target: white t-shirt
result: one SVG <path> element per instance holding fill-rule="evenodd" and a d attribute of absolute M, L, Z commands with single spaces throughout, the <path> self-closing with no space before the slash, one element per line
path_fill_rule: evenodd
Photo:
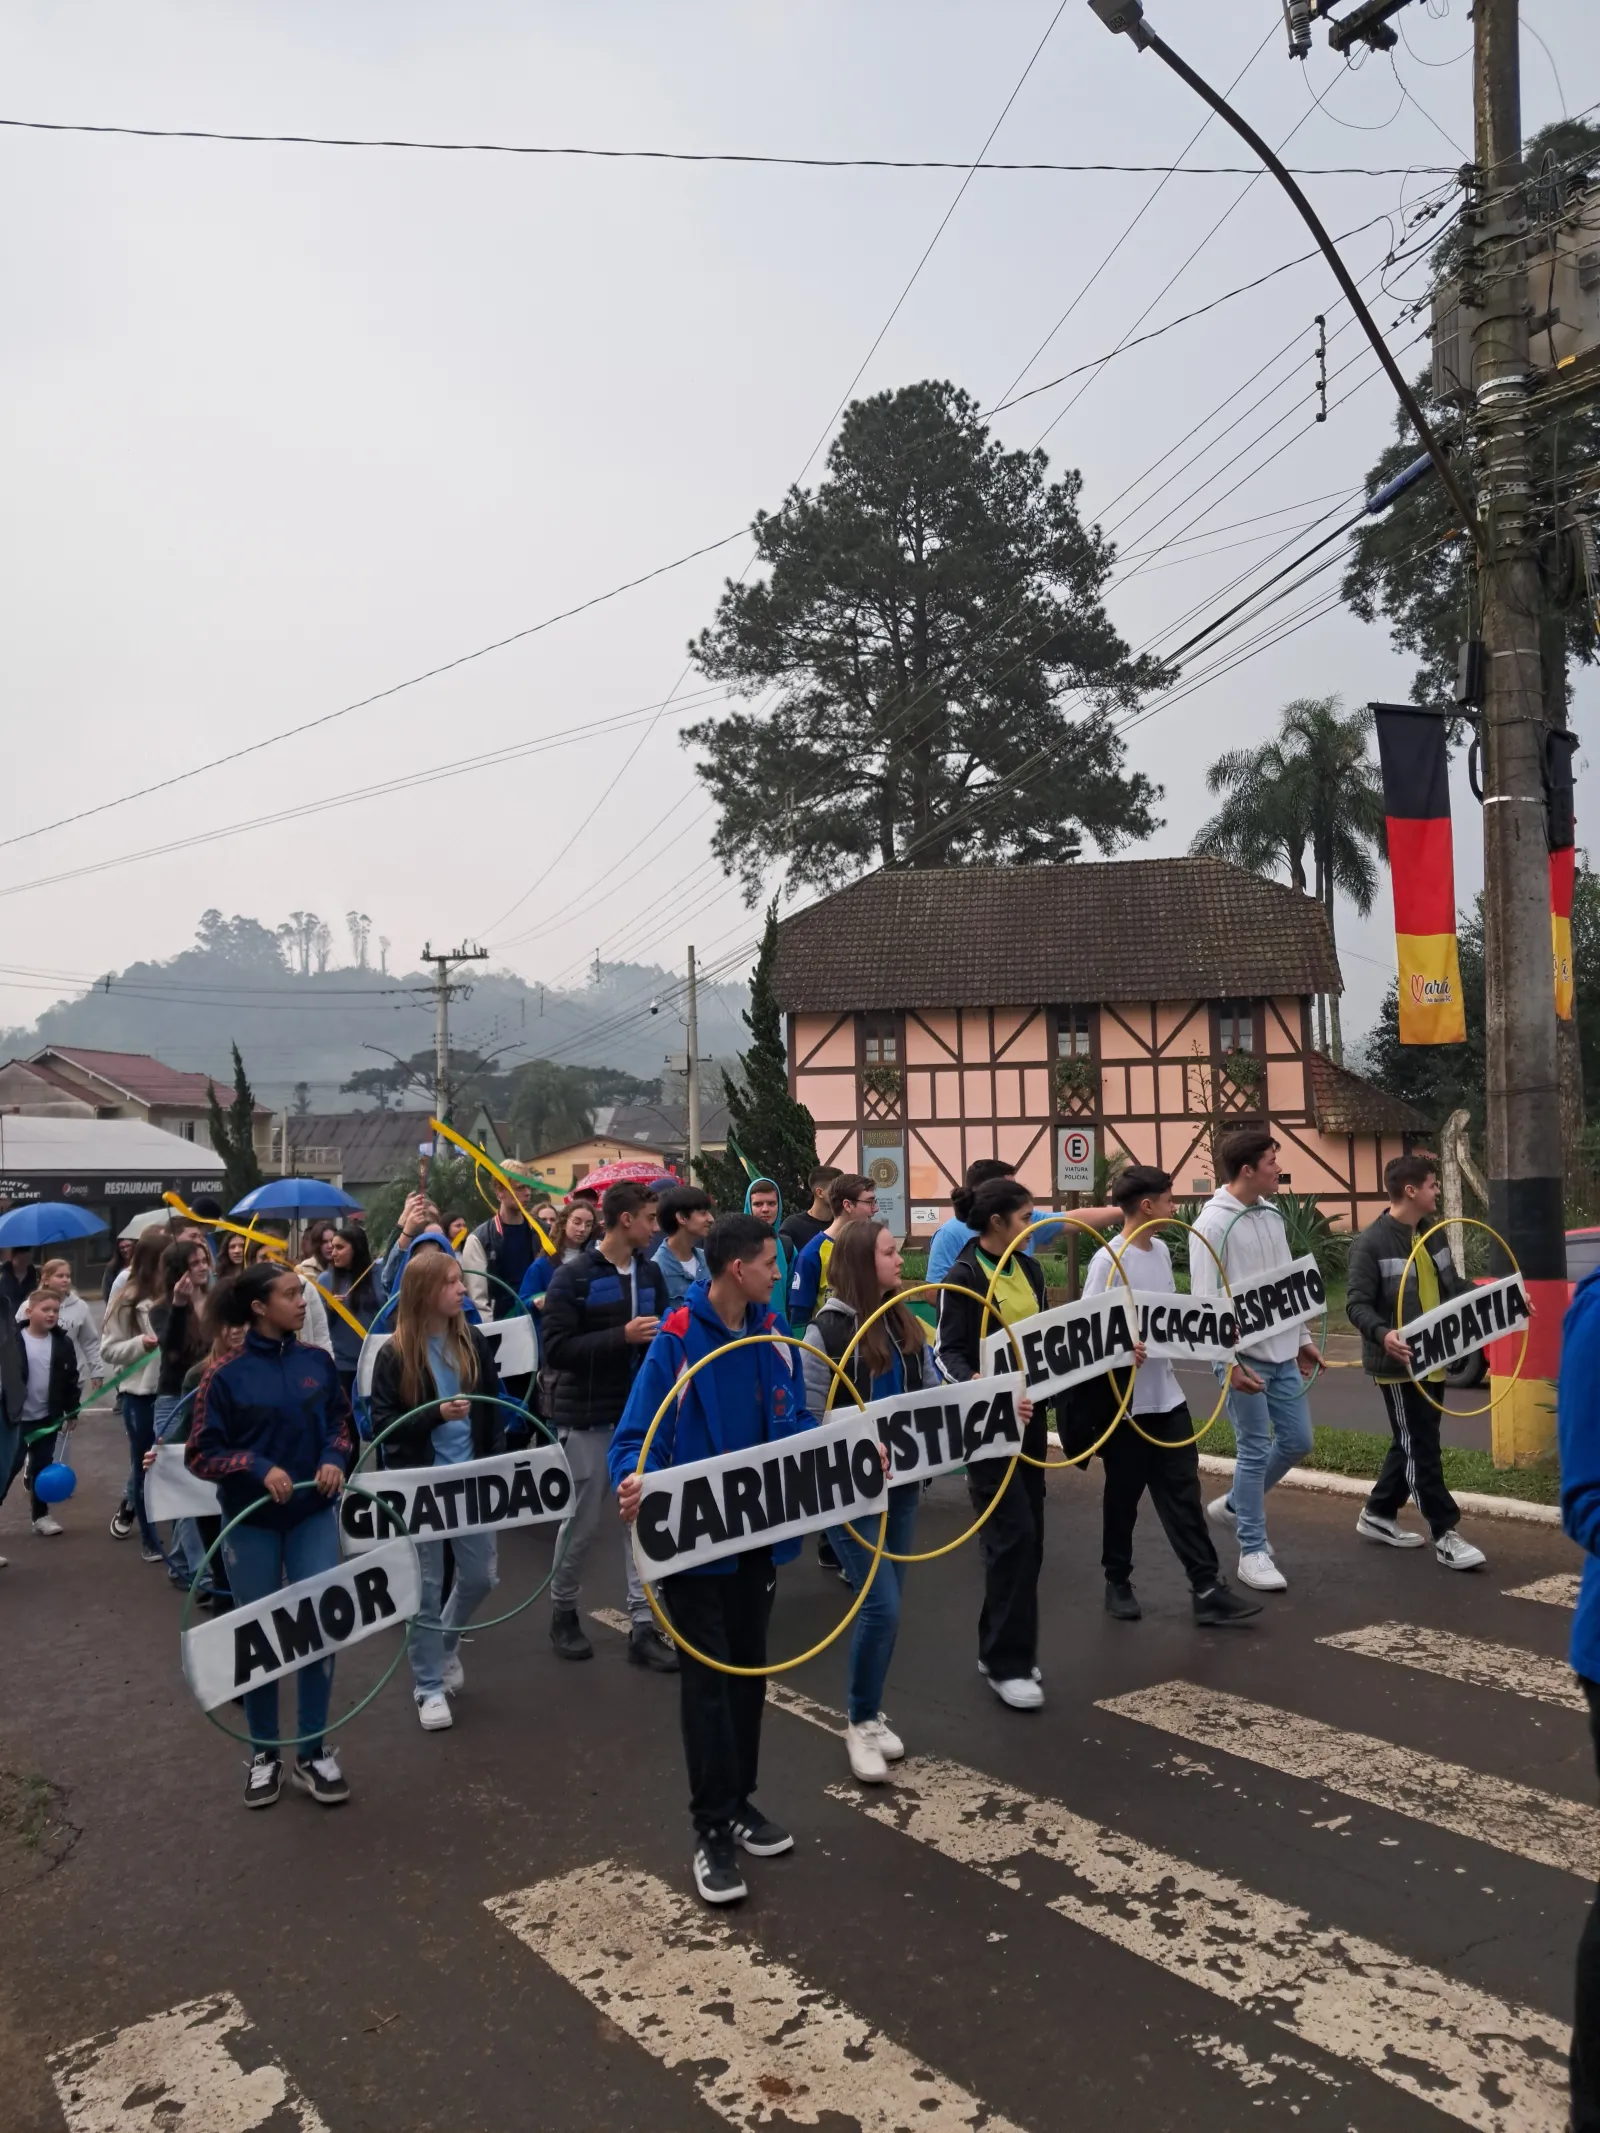
<path fill-rule="evenodd" d="M 1157 1236 L 1138 1243 L 1118 1245 L 1123 1271 L 1119 1277 L 1111 1251 L 1103 1246 L 1092 1259 L 1084 1284 L 1084 1296 L 1099 1294 L 1115 1284 L 1143 1292 L 1175 1293 L 1176 1286 L 1167 1245 Z M 1184 1396 L 1171 1362 L 1160 1358 L 1147 1361 L 1137 1372 L 1131 1411 L 1140 1416 L 1164 1414 L 1184 1403 Z"/>
<path fill-rule="evenodd" d="M 53 1339 L 51 1333 L 39 1334 L 23 1329 L 21 1335 L 27 1368 L 27 1386 L 21 1418 L 24 1423 L 40 1421 L 49 1414 L 49 1390 L 53 1349 Z"/>

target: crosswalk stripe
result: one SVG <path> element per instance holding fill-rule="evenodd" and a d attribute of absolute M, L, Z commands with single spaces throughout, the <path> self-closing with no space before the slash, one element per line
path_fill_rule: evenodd
<path fill-rule="evenodd" d="M 1452 1679 L 1465 1685 L 1494 1690 L 1579 1711 L 1587 1711 L 1586 1701 L 1566 1663 L 1527 1650 L 1410 1623 L 1387 1622 L 1318 1638 L 1320 1644 Z"/>
<path fill-rule="evenodd" d="M 1587 1805 L 1398 1746 L 1372 1736 L 1345 1731 L 1251 1699 L 1179 1680 L 1100 1701 L 1097 1707 L 1206 1748 L 1220 1751 L 1515 1855 L 1593 1880 L 1600 1871 L 1600 1812 Z"/>
<path fill-rule="evenodd" d="M 942 1758 L 920 1758 L 867 1795 L 845 1784 L 828 1788 L 833 1798 L 1019 1893 L 1028 1893 L 1032 1860 L 1049 1863 L 1038 1893 L 1049 1909 L 1181 1979 L 1261 2017 L 1485 2133 L 1559 2133 L 1567 2117 L 1567 2026 L 1537 2010 L 1503 2001 L 1355 1934 L 1314 1924 L 1306 1913 L 1235 1881 Z M 1063 1872 L 1071 1885 L 1056 1894 Z"/>
<path fill-rule="evenodd" d="M 734 1933 L 728 1924 L 653 1876 L 607 1861 L 487 1901 L 488 1911 L 664 2066 L 690 2068 L 702 2100 L 733 2126 L 847 2124 L 863 2133 L 901 2133 L 912 2127 L 938 2133 L 981 2127 L 984 2133 L 1018 2133 L 1016 2126 L 874 2028 L 866 2018 Z"/>
<path fill-rule="evenodd" d="M 1571 1609 L 1576 1609 L 1581 1583 L 1581 1573 L 1557 1573 L 1516 1588 L 1508 1589 L 1505 1596 Z"/>
<path fill-rule="evenodd" d="M 773 1706 L 842 1738 L 846 1730 L 843 1715 L 790 1688 L 777 1679 L 768 1682 L 767 1700 Z M 621 1634 L 628 1634 L 631 1628 L 630 1618 L 619 1610 L 596 1609 L 591 1611 L 590 1619 Z"/>
<path fill-rule="evenodd" d="M 184 2004 L 124 2028 L 101 2032 L 53 2056 L 48 2064 L 69 2133 L 175 2133 L 184 2126 L 196 2133 L 247 2133 L 270 2126 L 273 2133 L 329 2133 L 326 2123 L 279 2062 L 267 2052 L 240 2002 L 231 1994 L 219 1993 Z M 237 2048 L 248 2040 L 248 2070 Z"/>

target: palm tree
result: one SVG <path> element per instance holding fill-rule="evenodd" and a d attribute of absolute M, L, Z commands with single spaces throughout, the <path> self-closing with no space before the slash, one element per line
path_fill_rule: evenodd
<path fill-rule="evenodd" d="M 1326 910 L 1331 934 L 1335 934 L 1335 896 L 1341 891 L 1363 916 L 1371 909 L 1379 881 L 1375 855 L 1382 851 L 1383 811 L 1380 774 L 1368 751 L 1372 715 L 1364 709 L 1344 715 L 1338 697 L 1296 699 L 1282 709 L 1277 737 L 1255 748 L 1232 750 L 1215 760 L 1206 774 L 1210 792 L 1227 795 L 1221 808 L 1198 832 L 1190 849 L 1226 859 L 1253 872 L 1271 875 L 1283 867 L 1301 894 L 1307 890 L 1306 854 L 1310 851 L 1315 896 Z M 1342 1064 L 1342 1033 L 1338 995 L 1318 999 L 1318 1041 Z"/>

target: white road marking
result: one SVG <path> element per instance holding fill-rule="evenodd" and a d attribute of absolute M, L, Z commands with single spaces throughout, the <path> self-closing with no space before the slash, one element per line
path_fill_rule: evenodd
<path fill-rule="evenodd" d="M 1482 2133 L 1558 2133 L 1566 2125 L 1568 2024 L 1533 2008 L 1510 2004 L 1336 1926 L 1316 1926 L 1306 1913 L 1236 1881 L 1076 1815 L 1056 1801 L 1032 1797 L 958 1764 L 930 1757 L 895 1769 L 888 1784 L 865 1794 L 845 1785 L 829 1787 L 833 1798 L 1020 1893 L 1035 1893 L 1051 1910 L 1174 1976 L 1263 2018 L 1338 2059 L 1349 2061 Z"/>
<path fill-rule="evenodd" d="M 262 2044 L 238 1999 L 222 1992 L 184 2004 L 122 2029 L 103 2032 L 56 2054 L 48 2063 L 69 2133 L 248 2133 L 270 2125 L 275 2133 L 328 2133 L 327 2123 Z"/>
<path fill-rule="evenodd" d="M 1319 1638 L 1318 1643 L 1445 1677 L 1467 1685 L 1508 1693 L 1582 1712 L 1588 1710 L 1585 1699 L 1566 1663 L 1516 1647 L 1404 1622 L 1388 1622 Z"/>
<path fill-rule="evenodd" d="M 1591 1881 L 1600 1873 L 1600 1811 L 1583 1804 L 1361 1734 L 1347 1732 L 1272 1706 L 1179 1680 L 1102 1701 L 1096 1706 L 1208 1749 L 1220 1750 L 1265 1767 Z M 1348 1817 L 1312 1825 L 1331 1829 Z"/>
<path fill-rule="evenodd" d="M 704 2102 L 733 2126 L 846 2124 L 862 2133 L 902 2133 L 913 2127 L 935 2133 L 982 2128 L 984 2133 L 1018 2133 L 1015 2125 L 875 2029 L 864 2017 L 734 1933 L 728 1924 L 653 1876 L 604 1861 L 487 1902 L 488 1911 L 632 2038 L 667 2067 L 688 2067 Z"/>
<path fill-rule="evenodd" d="M 1508 1589 L 1505 1596 L 1571 1609 L 1577 1608 L 1582 1573 L 1557 1573 L 1520 1587 Z"/>

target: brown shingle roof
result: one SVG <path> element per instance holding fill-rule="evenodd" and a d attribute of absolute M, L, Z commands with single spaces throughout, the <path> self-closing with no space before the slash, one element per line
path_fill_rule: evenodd
<path fill-rule="evenodd" d="M 1422 1134 L 1431 1130 L 1431 1122 L 1411 1105 L 1334 1062 L 1326 1055 L 1314 1050 L 1307 1055 L 1314 1119 L 1320 1131 L 1338 1133 Z"/>
<path fill-rule="evenodd" d="M 375 1109 L 360 1111 L 290 1115 L 288 1121 L 290 1146 L 293 1151 L 310 1146 L 340 1148 L 343 1175 L 367 1183 L 382 1181 L 416 1170 L 419 1143 L 433 1138 L 427 1109 L 405 1110 Z"/>
<path fill-rule="evenodd" d="M 1338 966 L 1325 914 L 1311 898 L 1211 857 L 1179 857 L 1045 866 L 884 870 L 869 876 L 781 922 L 774 979 L 780 1005 L 787 1011 L 829 1011 L 1307 994 L 1340 988 Z"/>
<path fill-rule="evenodd" d="M 232 1087 L 232 1073 L 216 1076 L 172 1068 L 151 1055 L 51 1045 L 28 1062 L 46 1072 L 51 1056 L 71 1062 L 133 1099 L 152 1105 L 206 1106 L 208 1085 L 213 1081 L 224 1104 Z M 256 1115 L 264 1115 L 268 1107 L 257 1104 Z"/>

